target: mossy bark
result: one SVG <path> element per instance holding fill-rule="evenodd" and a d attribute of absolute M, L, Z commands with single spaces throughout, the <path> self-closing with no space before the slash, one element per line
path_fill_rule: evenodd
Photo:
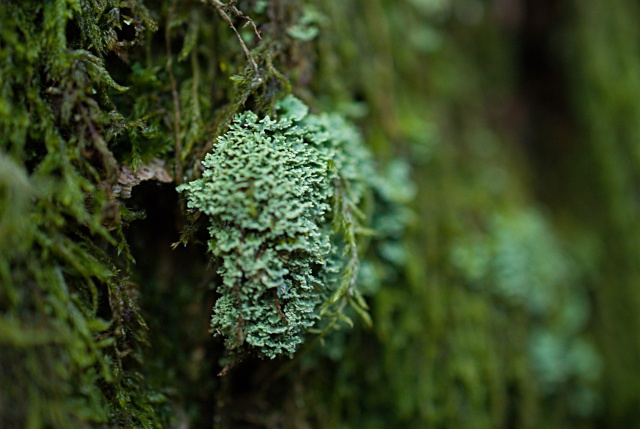
<path fill-rule="evenodd" d="M 53 1 L 0 2 L 0 426 L 8 428 L 143 427 L 324 427 L 553 428 L 637 427 L 640 386 L 639 300 L 640 256 L 637 214 L 639 81 L 637 6 L 628 0 L 548 1 L 241 0 L 228 5 L 217 1 Z M 373 324 L 370 329 L 360 322 L 322 337 L 310 332 L 294 358 L 263 360 L 254 355 L 232 356 L 208 329 L 221 278 L 207 245 L 206 217 L 188 210 L 175 188 L 202 175 L 201 161 L 236 114 L 250 109 L 259 116 L 273 115 L 276 103 L 291 92 L 317 112 L 337 112 L 358 125 L 385 178 L 377 207 L 362 207 L 377 235 L 359 237 L 362 282 Z"/>

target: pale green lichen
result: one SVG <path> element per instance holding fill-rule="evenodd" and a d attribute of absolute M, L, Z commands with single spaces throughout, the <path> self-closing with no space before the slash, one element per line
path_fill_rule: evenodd
<path fill-rule="evenodd" d="M 508 214 L 495 215 L 487 225 L 484 233 L 471 238 L 462 239 L 451 251 L 451 262 L 460 272 L 470 287 L 488 290 L 504 305 L 520 309 L 526 315 L 532 329 L 528 339 L 528 357 L 537 383 L 544 394 L 551 395 L 556 394 L 563 389 L 569 394 L 569 401 L 574 412 L 581 415 L 589 415 L 594 411 L 598 398 L 593 388 L 601 373 L 600 357 L 593 344 L 583 335 L 589 314 L 589 305 L 583 291 L 575 287 L 576 281 L 570 276 L 577 271 L 570 256 L 553 234 L 550 224 L 539 211 L 530 210 Z"/>
<path fill-rule="evenodd" d="M 220 295 L 213 309 L 212 325 L 215 334 L 225 337 L 227 347 L 230 351 L 252 346 L 263 356 L 292 355 L 308 330 L 324 315 L 336 315 L 341 312 L 330 308 L 334 304 L 341 308 L 348 299 L 364 313 L 364 304 L 356 289 L 355 281 L 359 265 L 356 238 L 358 230 L 358 206 L 368 186 L 365 177 L 371 177 L 371 162 L 357 132 L 337 115 L 309 115 L 304 104 L 292 96 L 280 102 L 280 119 L 260 118 L 251 111 L 238 115 L 227 133 L 220 137 L 212 152 L 203 161 L 204 171 L 201 178 L 178 188 L 187 194 L 188 206 L 206 214 L 211 219 L 209 248 L 217 260 L 221 283 L 217 289 Z"/>

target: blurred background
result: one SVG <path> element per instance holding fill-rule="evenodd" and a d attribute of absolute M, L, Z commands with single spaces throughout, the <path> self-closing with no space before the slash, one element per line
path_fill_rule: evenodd
<path fill-rule="evenodd" d="M 330 374 L 321 374 L 329 393 L 321 403 L 329 400 L 339 408 L 326 416 L 329 427 L 419 427 L 486 428 L 637 427 L 640 396 L 639 290 L 640 261 L 638 209 L 640 134 L 640 35 L 638 3 L 628 1 L 462 0 L 364 1 L 314 4 L 326 20 L 319 23 L 321 52 L 340 59 L 327 61 L 315 93 L 344 99 L 345 113 L 351 108 L 382 164 L 395 157 L 407 162 L 415 189 L 406 239 L 381 257 L 400 262 L 403 267 L 385 278 L 372 298 L 373 329 L 348 338 L 345 353 Z"/>

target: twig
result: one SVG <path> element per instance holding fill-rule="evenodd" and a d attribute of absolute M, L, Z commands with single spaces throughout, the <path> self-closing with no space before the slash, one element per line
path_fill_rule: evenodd
<path fill-rule="evenodd" d="M 240 363 L 245 356 L 247 354 L 242 354 L 244 355 L 237 356 L 222 369 L 217 375 L 218 377 L 222 377 L 226 376 L 229 372 L 236 364 Z"/>
<path fill-rule="evenodd" d="M 84 105 L 80 103 L 78 106 L 82 117 L 85 123 L 88 128 L 95 147 L 101 155 L 106 168 L 109 173 L 112 173 L 117 170 L 118 164 L 112 152 L 108 148 L 103 138 L 95 127 Z"/>
<path fill-rule="evenodd" d="M 258 77 L 259 77 L 259 70 L 255 61 L 252 57 L 249 50 L 237 29 L 234 25 L 231 19 L 225 10 L 226 8 L 230 7 L 235 16 L 241 17 L 247 19 L 253 26 L 255 32 L 259 39 L 261 38 L 256 26 L 252 19 L 245 15 L 233 5 L 236 1 L 230 1 L 230 3 L 226 4 L 218 0 L 208 0 L 209 3 L 216 9 L 218 13 L 230 26 L 233 31 L 234 31 L 244 53 Z M 203 2 L 207 2 L 207 0 L 202 0 Z"/>

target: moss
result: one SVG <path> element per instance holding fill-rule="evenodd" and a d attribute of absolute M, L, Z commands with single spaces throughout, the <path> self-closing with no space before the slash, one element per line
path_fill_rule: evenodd
<path fill-rule="evenodd" d="M 118 13 L 118 3 L 56 2 L 3 3 L 0 14 L 3 18 L 0 54 L 2 58 L 0 109 L 0 171 L 0 221 L 3 236 L 0 267 L 0 309 L 3 315 L 0 331 L 1 365 L 13 369 L 0 376 L 0 417 L 3 427 L 87 427 L 93 424 L 161 425 L 160 398 L 142 381 L 139 369 L 141 349 L 146 342 L 146 327 L 133 298 L 137 286 L 128 281 L 126 264 L 116 256 L 117 237 L 111 231 L 120 228 L 118 205 L 111 196 L 118 164 L 110 148 L 116 141 L 108 136 L 115 125 L 108 113 L 110 95 L 124 90 L 106 71 L 103 58 L 109 51 L 124 50 L 128 43 L 119 44 L 115 34 L 123 21 L 112 17 Z M 130 23 L 141 31 L 154 25 L 141 5 L 132 1 Z"/>
<path fill-rule="evenodd" d="M 587 262 L 575 263 L 576 246 L 551 216 L 547 217 L 530 188 L 531 178 L 526 151 L 515 144 L 522 130 L 518 121 L 500 117 L 501 102 L 517 93 L 516 42 L 497 10 L 481 9 L 478 21 L 466 22 L 461 10 L 475 2 L 408 2 L 403 5 L 365 1 L 352 4 L 326 1 L 319 10 L 328 17 L 317 38 L 320 59 L 317 89 L 335 103 L 337 99 L 354 113 L 353 92 L 368 109 L 362 120 L 365 137 L 377 155 L 386 160 L 402 153 L 418 186 L 412 207 L 415 217 L 394 217 L 396 226 L 408 221 L 408 233 L 391 232 L 391 242 L 376 249 L 367 271 L 376 275 L 364 282 L 378 291 L 370 301 L 373 331 L 361 330 L 344 342 L 338 361 L 309 362 L 298 374 L 313 374 L 314 364 L 323 371 L 308 378 L 304 388 L 306 403 L 330 404 L 319 413 L 304 408 L 299 414 L 319 427 L 532 427 L 543 426 L 572 427 L 597 414 L 600 358 L 588 333 L 590 313 L 589 296 L 584 284 Z M 393 213 L 376 212 L 381 220 Z M 386 260 L 386 269 L 376 265 Z M 367 355 L 366 365 L 358 356 Z"/>
<path fill-rule="evenodd" d="M 574 31 L 567 32 L 562 53 L 563 67 L 573 77 L 567 91 L 578 130 L 575 137 L 580 146 L 570 152 L 572 158 L 570 163 L 565 160 L 563 180 L 567 183 L 567 194 L 572 195 L 574 222 L 591 233 L 596 244 L 595 254 L 590 281 L 595 307 L 594 333 L 605 360 L 603 371 L 604 420 L 610 425 L 619 426 L 634 425 L 637 420 L 637 406 L 640 396 L 634 380 L 638 377 L 636 361 L 640 355 L 640 343 L 635 337 L 626 339 L 626 332 L 637 331 L 640 323 L 637 312 L 629 310 L 640 305 L 640 296 L 636 289 L 640 278 L 637 216 L 638 178 L 637 138 L 640 132 L 636 119 L 640 108 L 637 98 L 633 96 L 640 84 L 640 63 L 636 60 L 640 35 L 634 23 L 640 12 L 635 4 L 623 0 L 610 4 L 594 1 L 584 5 L 571 4 L 572 15 L 565 25 Z M 573 64 L 581 65 L 573 74 Z"/>

